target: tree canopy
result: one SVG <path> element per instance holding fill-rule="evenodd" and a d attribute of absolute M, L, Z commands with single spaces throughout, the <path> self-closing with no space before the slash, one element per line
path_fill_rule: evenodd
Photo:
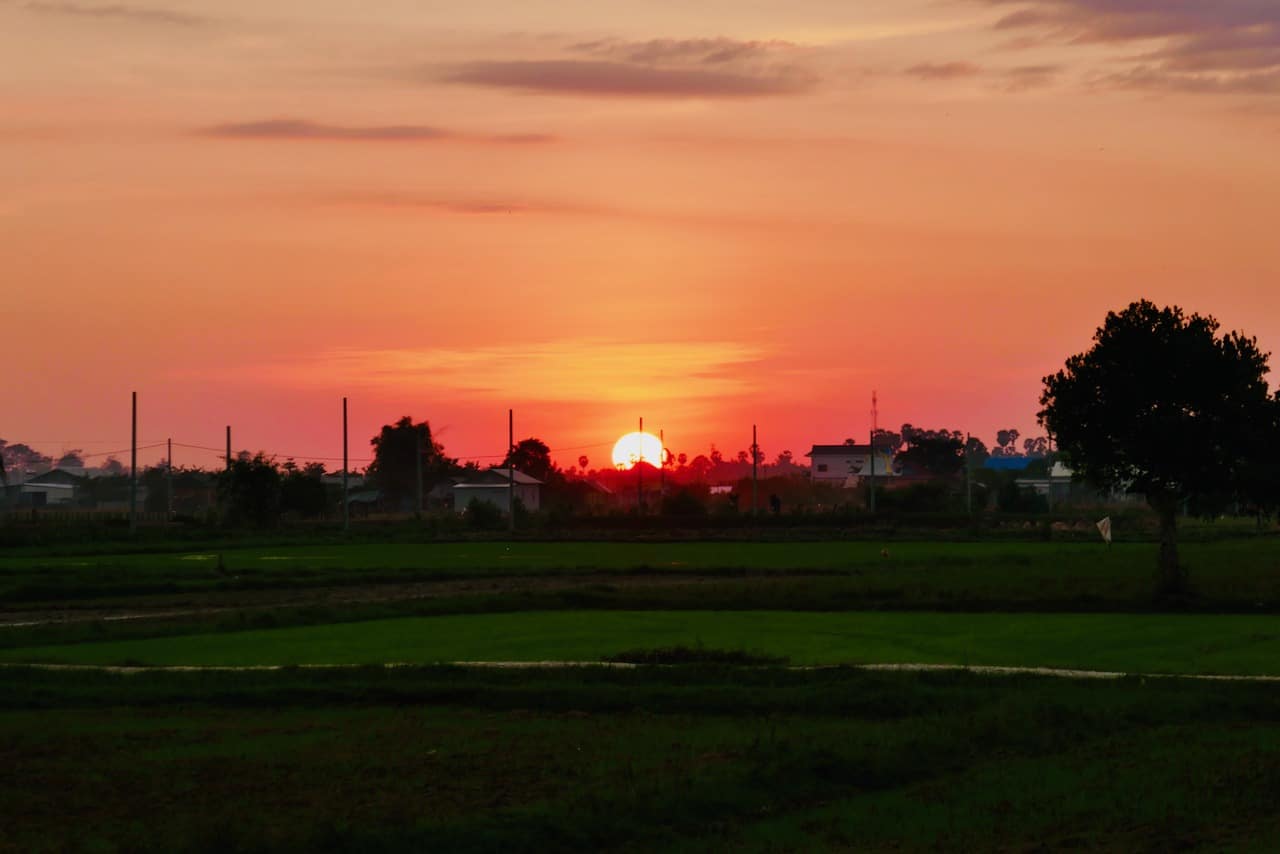
<path fill-rule="evenodd" d="M 548 484 L 560 478 L 562 474 L 551 459 L 549 446 L 544 442 L 536 438 L 531 437 L 519 441 L 503 461 L 502 466 L 512 465 L 518 470 Z"/>
<path fill-rule="evenodd" d="M 1274 422 L 1275 402 L 1267 387 L 1268 355 L 1259 351 L 1255 340 L 1238 332 L 1219 334 L 1220 324 L 1212 317 L 1185 314 L 1179 306 L 1161 308 L 1145 300 L 1108 314 L 1089 351 L 1069 357 L 1063 369 L 1045 378 L 1038 420 L 1048 429 L 1067 465 L 1099 488 L 1142 493 L 1161 519 L 1160 580 L 1164 593 L 1181 593 L 1186 580 L 1177 558 L 1176 517 L 1179 504 L 1186 499 L 1221 493 L 1239 493 L 1261 449 L 1277 441 L 1275 434 L 1258 426 Z"/>
<path fill-rule="evenodd" d="M 384 494 L 389 501 L 395 504 L 402 504 L 413 499 L 417 488 L 417 456 L 421 454 L 422 471 L 424 490 L 429 490 L 436 484 L 446 479 L 457 470 L 457 460 L 446 456 L 442 445 L 434 438 L 429 422 L 414 423 L 411 417 L 406 415 L 391 425 L 384 425 L 377 436 L 370 439 L 375 458 L 367 470 L 368 477 Z"/>

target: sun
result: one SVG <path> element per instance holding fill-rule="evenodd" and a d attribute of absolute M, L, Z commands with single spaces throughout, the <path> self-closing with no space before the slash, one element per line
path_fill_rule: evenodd
<path fill-rule="evenodd" d="M 632 468 L 641 460 L 656 467 L 662 465 L 663 449 L 659 438 L 648 433 L 632 432 L 621 437 L 616 443 L 612 452 L 612 460 L 615 467 L 626 470 Z"/>

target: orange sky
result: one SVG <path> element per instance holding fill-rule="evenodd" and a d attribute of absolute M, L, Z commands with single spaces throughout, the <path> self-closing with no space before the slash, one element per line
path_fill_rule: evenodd
<path fill-rule="evenodd" d="M 879 390 L 882 423 L 970 430 L 986 439 L 1007 425 L 1032 433 L 1040 378 L 1083 347 L 1106 312 L 1139 297 L 1184 304 L 1280 347 L 1280 9 L 1252 0 L 865 0 L 589 2 L 348 2 L 0 0 L 0 272 L 6 312 L 0 354 L 17 384 L 4 394 L 0 436 L 54 452 L 127 446 L 129 391 L 140 392 L 141 439 L 221 446 L 223 424 L 234 424 L 236 446 L 310 458 L 339 454 L 339 398 L 351 397 L 353 458 L 363 457 L 376 427 L 405 413 L 431 420 L 454 455 L 501 454 L 509 405 L 517 409 L 517 431 L 603 465 L 612 442 L 642 415 L 676 453 L 746 448 L 755 421 L 767 455 L 866 434 L 871 389 Z"/>

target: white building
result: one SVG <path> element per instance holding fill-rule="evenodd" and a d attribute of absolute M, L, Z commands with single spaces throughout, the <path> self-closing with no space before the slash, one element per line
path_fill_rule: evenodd
<path fill-rule="evenodd" d="M 851 488 L 859 485 L 864 477 L 893 478 L 901 475 L 894 467 L 893 454 L 883 450 L 872 450 L 871 445 L 841 444 L 837 445 L 815 445 L 807 455 L 811 461 L 811 480 L 815 483 L 823 483 Z"/>
<path fill-rule="evenodd" d="M 508 469 L 504 467 L 495 467 L 471 476 L 452 486 L 453 506 L 457 512 L 464 511 L 473 499 L 493 504 L 505 514 L 510 512 L 509 502 L 511 493 Z M 515 469 L 514 476 L 515 484 L 514 491 L 515 497 L 528 512 L 537 512 L 540 508 L 540 488 L 543 482 Z"/>

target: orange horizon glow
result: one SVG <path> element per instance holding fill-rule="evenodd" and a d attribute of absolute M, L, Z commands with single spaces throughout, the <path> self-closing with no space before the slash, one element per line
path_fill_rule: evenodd
<path fill-rule="evenodd" d="M 351 398 L 351 459 L 368 458 L 368 437 L 406 413 L 432 423 L 450 455 L 489 460 L 506 449 L 506 409 L 515 408 L 519 434 L 542 437 L 565 468 L 584 452 L 600 465 L 638 412 L 665 429 L 672 452 L 736 454 L 757 424 L 766 457 L 868 434 L 871 389 L 880 390 L 880 424 L 964 430 L 991 442 L 999 428 L 1035 435 L 1040 379 L 1085 347 L 1106 313 L 1141 297 L 1209 314 L 1280 352 L 1280 263 L 1273 228 L 1280 202 L 1280 71 L 1234 49 L 1280 32 L 1266 4 L 1223 0 L 1192 14 L 1161 17 L 1151 4 L 1120 4 L 1106 13 L 1087 0 L 896 0 L 602 5 L 546 0 L 484 0 L 446 8 L 394 0 L 372 11 L 335 0 L 298 4 L 236 1 L 0 3 L 0 187 L 0 271 L 7 319 L 0 355 L 10 370 L 0 437 L 54 453 L 127 447 L 129 392 L 138 390 L 141 436 L 217 450 L 230 423 L 235 446 L 300 458 L 340 458 L 337 401 Z M 216 462 L 218 452 L 183 447 L 193 461 Z"/>

